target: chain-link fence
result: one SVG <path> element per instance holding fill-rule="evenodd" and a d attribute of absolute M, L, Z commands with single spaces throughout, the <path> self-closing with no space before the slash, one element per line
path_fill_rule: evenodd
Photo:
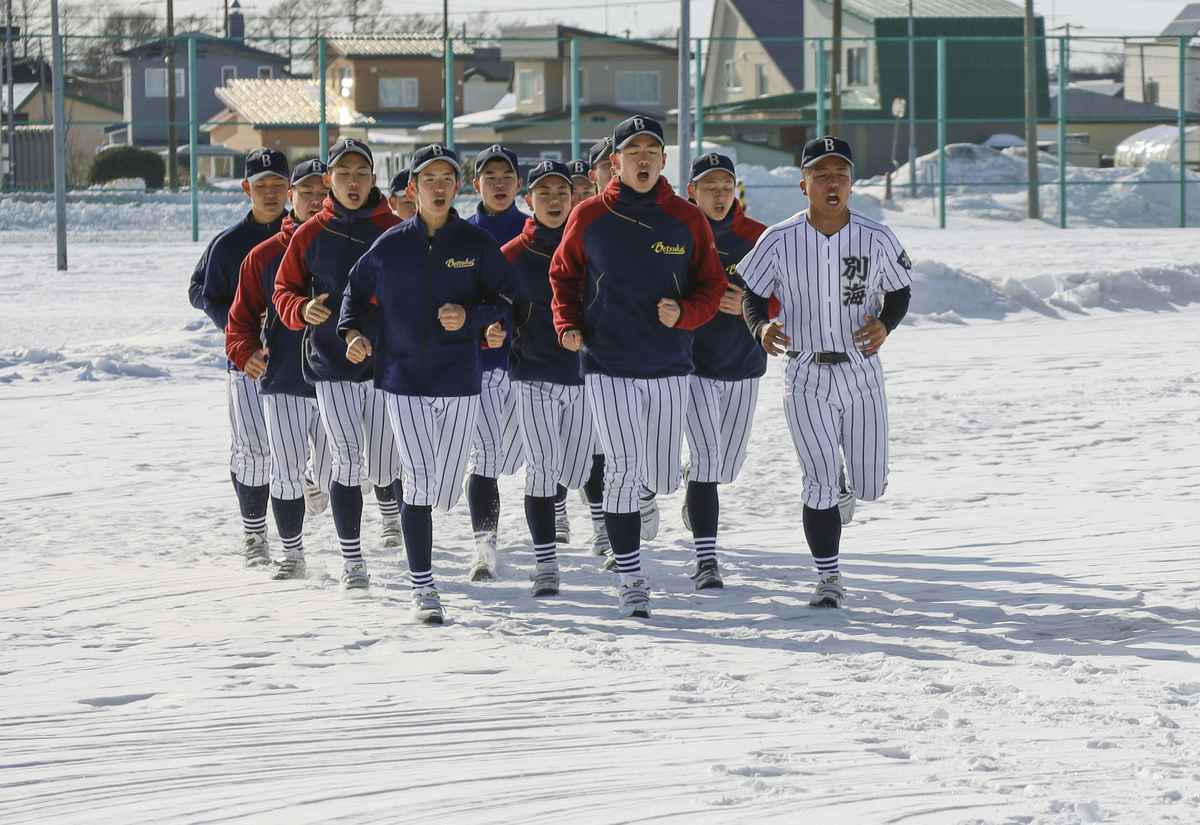
<path fill-rule="evenodd" d="M 908 36 L 903 19 L 875 21 L 875 37 L 845 37 L 835 55 L 832 38 L 701 37 L 687 42 L 689 83 L 684 96 L 693 125 L 685 139 L 690 154 L 719 151 L 736 157 L 749 211 L 772 220 L 800 209 L 798 156 L 805 139 L 835 131 L 850 140 L 856 152 L 858 208 L 927 212 L 943 225 L 959 216 L 1017 220 L 1026 216 L 1035 195 L 1040 218 L 1062 225 L 1194 225 L 1200 221 L 1199 150 L 1193 133 L 1200 108 L 1200 54 L 1186 39 L 1036 37 L 1032 81 L 1028 84 L 1020 19 L 991 21 L 941 21 L 945 34 Z M 373 144 L 381 186 L 405 165 L 416 147 L 442 140 L 467 157 L 494 142 L 512 147 L 524 163 L 587 156 L 587 148 L 633 112 L 659 117 L 667 127 L 669 179 L 678 181 L 679 40 L 606 37 L 560 27 L 540 27 L 516 36 L 482 39 L 433 35 L 329 35 L 313 38 L 180 35 L 170 39 L 63 35 L 66 167 L 72 205 L 161 197 L 166 212 L 185 202 L 194 235 L 218 223 L 239 200 L 242 157 L 257 145 L 282 149 L 292 161 L 322 155 L 338 137 L 355 136 Z M 52 91 L 49 35 L 21 36 L 26 75 L 2 86 L 1 167 L 6 196 L 38 204 L 53 187 Z M 118 147 L 132 147 L 161 161 L 162 178 L 115 174 L 96 163 Z M 1108 71 L 1069 71 L 1102 52 L 1110 56 Z M 1036 163 L 1029 164 L 1025 146 L 1030 127 L 1037 143 Z M 1032 119 L 1025 111 L 1027 84 L 1032 91 Z"/>

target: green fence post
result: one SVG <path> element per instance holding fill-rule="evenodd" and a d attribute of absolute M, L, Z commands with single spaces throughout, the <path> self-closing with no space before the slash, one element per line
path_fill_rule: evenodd
<path fill-rule="evenodd" d="M 816 70 L 816 133 L 815 137 L 824 136 L 826 131 L 826 68 L 824 56 L 824 38 L 817 38 Z"/>
<path fill-rule="evenodd" d="M 571 147 L 568 159 L 586 157 L 581 149 L 582 139 L 580 101 L 581 96 L 580 81 L 580 54 L 578 37 L 572 36 L 570 40 L 570 69 L 571 143 Z"/>
<path fill-rule="evenodd" d="M 1067 228 L 1067 184 L 1066 180 L 1067 168 L 1067 82 L 1069 62 L 1068 50 L 1070 38 L 1062 37 L 1059 43 L 1058 77 L 1057 86 L 1058 99 L 1057 114 L 1057 144 L 1059 184 L 1058 188 L 1059 204 L 1059 228 Z"/>
<path fill-rule="evenodd" d="M 1186 82 L 1187 78 L 1186 67 L 1188 56 L 1188 37 L 1181 35 L 1179 45 L 1179 62 L 1178 79 L 1179 87 L 1178 112 L 1180 183 L 1180 228 L 1187 228 L 1187 187 L 1186 154 Z"/>
<path fill-rule="evenodd" d="M 199 208 L 198 185 L 198 155 L 199 135 L 197 89 L 197 45 L 195 36 L 189 36 L 187 45 L 188 75 L 189 158 L 192 242 L 199 242 L 199 225 L 198 212 Z"/>
<path fill-rule="evenodd" d="M 696 147 L 696 157 L 703 153 L 704 111 L 703 107 L 704 89 L 704 80 L 702 60 L 702 38 L 697 38 L 695 42 L 696 55 L 695 64 L 695 83 L 696 97 L 694 123 L 694 128 Z"/>
<path fill-rule="evenodd" d="M 939 38 L 937 42 L 937 90 L 938 94 L 937 115 L 937 124 L 939 185 L 939 228 L 946 229 L 946 153 L 947 131 L 947 87 L 946 42 L 944 38 Z"/>
<path fill-rule="evenodd" d="M 452 41 L 447 39 L 445 45 L 445 77 L 446 81 L 445 92 L 445 144 L 447 149 L 453 149 L 455 144 L 454 131 L 455 101 L 454 55 Z"/>
<path fill-rule="evenodd" d="M 327 62 L 326 41 L 324 37 L 319 35 L 317 44 L 318 58 L 319 113 L 319 152 L 321 161 L 327 164 L 329 141 L 327 115 L 327 82 L 326 78 L 327 72 Z"/>

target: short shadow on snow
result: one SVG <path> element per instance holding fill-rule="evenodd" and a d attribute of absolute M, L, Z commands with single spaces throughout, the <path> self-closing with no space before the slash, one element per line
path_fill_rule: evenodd
<path fill-rule="evenodd" d="M 1200 650 L 1200 610 L 1148 604 L 1134 587 L 1096 583 L 1045 572 L 1018 557 L 1020 541 L 1010 548 L 1000 543 L 930 548 L 927 553 L 866 552 L 842 559 L 850 597 L 845 610 L 813 610 L 806 605 L 813 578 L 808 554 L 769 552 L 746 549 L 722 552 L 727 589 L 694 595 L 686 574 L 691 554 L 678 547 L 644 547 L 645 566 L 652 584 L 654 617 L 646 622 L 616 618 L 615 576 L 602 573 L 574 553 L 563 573 L 564 592 L 558 599 L 532 600 L 523 581 L 524 561 L 509 566 L 498 582 L 481 587 L 464 583 L 448 587 L 477 599 L 488 614 L 497 609 L 521 626 L 512 632 L 540 636 L 554 631 L 659 637 L 666 643 L 698 642 L 739 647 L 845 654 L 881 653 L 916 660 L 959 660 L 965 650 L 1085 657 L 1121 656 L 1152 660 L 1198 661 L 1190 650 Z M 1005 666 L 1004 657 L 986 663 Z"/>

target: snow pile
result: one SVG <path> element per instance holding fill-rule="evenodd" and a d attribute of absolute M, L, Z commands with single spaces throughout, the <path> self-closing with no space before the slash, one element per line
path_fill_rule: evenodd
<path fill-rule="evenodd" d="M 191 231 L 191 195 L 187 192 L 120 191 L 115 180 L 112 185 L 70 192 L 67 199 L 68 232 L 167 234 L 180 238 L 186 237 Z M 54 199 L 52 193 L 16 193 L 0 196 L 0 232 L 53 232 L 55 221 Z M 244 215 L 249 203 L 241 191 L 231 192 L 205 191 L 200 194 L 199 224 L 201 232 L 210 234 L 232 224 Z"/>
<path fill-rule="evenodd" d="M 89 192 L 103 191 L 146 192 L 146 187 L 145 180 L 141 178 L 119 178 L 103 183 L 93 184 L 88 187 Z"/>
<path fill-rule="evenodd" d="M 1171 227 L 1179 222 L 1179 166 L 1159 161 L 1136 168 L 1109 168 L 1067 167 L 1067 219 L 1072 226 Z M 1011 221 L 1026 219 L 1026 161 L 1022 147 L 997 150 L 984 145 L 950 144 L 946 151 L 947 210 L 949 215 Z M 938 157 L 936 151 L 917 158 L 917 198 L 909 196 L 909 164 L 904 164 L 893 176 L 893 205 L 896 210 L 928 212 L 938 196 Z M 1059 216 L 1057 160 L 1051 155 L 1039 153 L 1039 191 L 1044 221 L 1057 224 Z M 1200 175 L 1187 172 L 1188 225 L 1200 225 Z M 886 188 L 884 175 L 856 182 L 856 190 L 882 197 Z"/>

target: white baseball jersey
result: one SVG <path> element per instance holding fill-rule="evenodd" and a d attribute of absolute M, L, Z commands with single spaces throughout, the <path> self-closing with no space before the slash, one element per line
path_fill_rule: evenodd
<path fill-rule="evenodd" d="M 804 355 L 819 352 L 845 352 L 857 363 L 864 359 L 853 343 L 854 333 L 863 326 L 867 315 L 878 316 L 884 292 L 898 290 L 911 284 L 911 261 L 890 228 L 851 210 L 849 223 L 830 238 L 811 226 L 805 211 L 768 228 L 736 268 L 749 289 L 763 298 L 774 296 L 781 302 L 784 333 L 791 339 L 790 350 Z"/>
<path fill-rule="evenodd" d="M 804 212 L 767 229 L 737 268 L 751 291 L 764 298 L 774 295 L 782 305 L 781 317 L 793 354 L 785 373 L 785 413 L 804 474 L 803 502 L 809 507 L 823 510 L 835 507 L 839 496 L 840 451 L 845 456 L 847 479 L 857 498 L 871 501 L 886 491 L 888 471 L 887 410 L 882 367 L 878 356 L 866 357 L 854 346 L 853 335 L 865 324 L 867 314 L 878 317 L 885 293 L 911 285 L 910 260 L 890 229 L 852 210 L 847 225 L 830 237 L 811 227 Z M 811 354 L 820 352 L 848 353 L 849 364 L 816 364 Z"/>

